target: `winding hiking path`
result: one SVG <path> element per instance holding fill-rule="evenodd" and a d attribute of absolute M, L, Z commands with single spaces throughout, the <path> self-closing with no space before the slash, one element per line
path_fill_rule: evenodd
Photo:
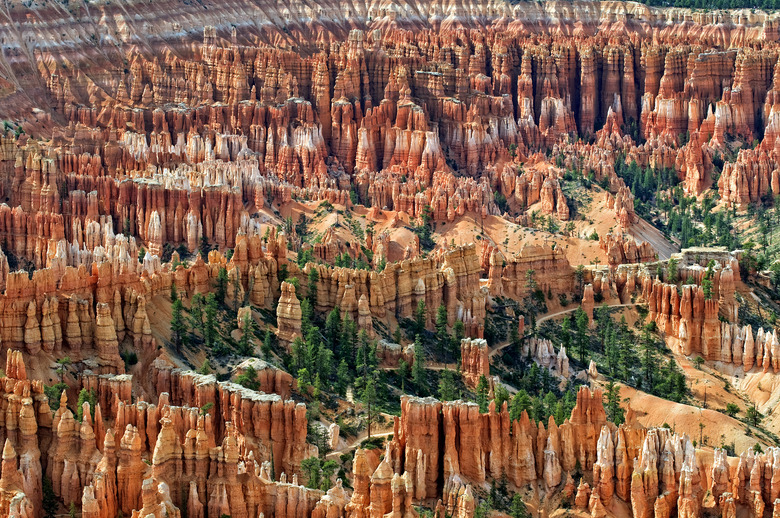
<path fill-rule="evenodd" d="M 367 432 L 365 431 L 360 433 L 360 435 L 348 444 L 341 448 L 330 452 L 326 455 L 326 459 L 335 458 L 346 452 L 356 449 L 367 439 Z M 375 433 L 371 435 L 372 438 L 381 437 L 388 437 L 393 435 L 394 431 L 388 431 L 390 432 Z"/>
<path fill-rule="evenodd" d="M 561 315 L 576 311 L 581 306 L 576 306 L 574 307 L 560 310 L 556 312 L 547 314 L 537 319 L 536 324 L 537 326 L 543 322 Z M 608 305 L 597 306 L 596 308 L 601 307 L 616 308 L 637 306 L 647 304 L 644 302 L 637 302 L 633 303 L 629 303 Z M 499 352 L 510 345 L 511 341 L 506 343 L 501 344 L 490 351 L 489 356 L 491 358 Z"/>

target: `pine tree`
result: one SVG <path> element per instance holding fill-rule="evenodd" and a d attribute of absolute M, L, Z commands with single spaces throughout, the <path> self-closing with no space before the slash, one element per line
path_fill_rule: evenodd
<path fill-rule="evenodd" d="M 43 474 L 42 481 L 42 508 L 45 518 L 56 518 L 59 504 L 58 503 L 58 499 L 54 491 L 51 479 L 47 476 Z"/>
<path fill-rule="evenodd" d="M 172 281 L 170 291 L 170 298 L 172 302 L 178 300 L 178 294 L 176 286 L 176 283 Z"/>
<path fill-rule="evenodd" d="M 588 323 L 588 315 L 585 313 L 580 306 L 575 312 L 575 321 L 577 332 L 576 348 L 581 363 L 585 364 L 588 354 L 589 339 L 587 335 Z"/>
<path fill-rule="evenodd" d="M 344 317 L 342 324 L 342 334 L 339 349 L 339 357 L 347 359 L 348 363 L 353 367 L 355 366 L 355 350 L 357 346 L 357 328 L 356 324 L 348 312 Z"/>
<path fill-rule="evenodd" d="M 335 351 L 337 357 L 341 358 L 339 347 L 341 338 L 342 328 L 341 316 L 339 307 L 337 306 L 327 314 L 324 329 L 324 333 L 325 339 L 331 349 Z"/>
<path fill-rule="evenodd" d="M 321 340 L 318 338 L 317 342 L 318 344 L 316 358 L 315 356 L 316 363 L 315 368 L 317 373 L 325 380 L 327 380 L 331 378 L 334 372 L 334 354 L 329 348 L 325 347 Z M 371 352 L 374 358 L 376 357 L 375 348 Z"/>
<path fill-rule="evenodd" d="M 270 329 L 266 329 L 263 341 L 261 348 L 263 353 L 264 358 L 267 360 L 270 358 L 271 354 L 272 337 Z"/>
<path fill-rule="evenodd" d="M 439 395 L 439 399 L 443 401 L 451 401 L 456 399 L 457 395 L 455 383 L 455 373 L 452 371 L 447 369 L 442 371 L 440 376 L 438 389 Z"/>
<path fill-rule="evenodd" d="M 205 300 L 202 294 L 194 294 L 191 300 L 190 317 L 190 324 L 192 328 L 203 331 L 204 322 L 203 315 Z"/>
<path fill-rule="evenodd" d="M 440 305 L 437 310 L 435 327 L 436 329 L 436 340 L 439 353 L 442 357 L 449 352 L 451 338 L 447 330 L 447 313 L 445 305 Z"/>
<path fill-rule="evenodd" d="M 364 385 L 361 395 L 361 401 L 367 406 L 367 434 L 370 439 L 371 435 L 371 426 L 374 416 L 372 413 L 372 405 L 375 404 L 377 396 L 376 389 L 376 383 L 373 376 L 369 376 Z"/>
<path fill-rule="evenodd" d="M 455 357 L 459 357 L 460 353 L 461 342 L 464 337 L 465 339 L 465 324 L 461 320 L 457 320 L 453 327 L 453 333 L 451 350 L 451 354 Z"/>
<path fill-rule="evenodd" d="M 220 267 L 219 269 L 215 287 L 216 299 L 220 304 L 224 304 L 227 293 L 228 276 L 227 271 L 224 267 Z"/>
<path fill-rule="evenodd" d="M 427 316 L 426 306 L 425 302 L 422 298 L 418 303 L 415 312 L 415 330 L 416 334 L 420 334 L 424 333 Z"/>
<path fill-rule="evenodd" d="M 611 381 L 607 384 L 604 396 L 606 400 L 605 408 L 607 415 L 607 419 L 617 425 L 624 423 L 624 411 L 620 404 L 620 387 Z"/>
<path fill-rule="evenodd" d="M 206 359 L 203 364 L 197 372 L 203 375 L 207 375 L 211 374 L 211 365 L 208 359 Z"/>
<path fill-rule="evenodd" d="M 83 406 L 84 402 L 89 403 L 89 406 L 91 417 L 94 417 L 95 408 L 97 403 L 97 395 L 93 389 L 87 390 L 86 388 L 82 388 L 78 396 L 77 405 L 77 419 L 79 422 L 83 422 Z"/>
<path fill-rule="evenodd" d="M 510 397 L 509 393 L 503 385 L 499 383 L 495 386 L 494 391 L 494 399 L 497 412 L 500 410 L 504 402 L 509 401 Z"/>
<path fill-rule="evenodd" d="M 513 497 L 511 506 L 510 510 L 510 514 L 511 518 L 527 518 L 529 515 L 525 505 L 521 498 L 520 494 L 515 494 Z"/>
<path fill-rule="evenodd" d="M 204 339 L 206 347 L 211 349 L 215 346 L 217 339 L 217 324 L 216 320 L 217 302 L 213 293 L 209 293 L 206 298 L 204 330 Z"/>
<path fill-rule="evenodd" d="M 180 354 L 182 345 L 185 344 L 186 339 L 187 327 L 182 312 L 183 305 L 180 299 L 177 298 L 173 303 L 172 308 L 172 316 L 170 325 L 171 335 L 171 339 L 176 350 Z"/>
<path fill-rule="evenodd" d="M 561 331 L 560 336 L 562 345 L 568 350 L 570 349 L 571 337 L 571 321 L 568 315 L 562 320 L 561 327 Z"/>
<path fill-rule="evenodd" d="M 616 342 L 616 336 L 614 331 L 611 331 L 605 341 L 605 353 L 608 370 L 611 376 L 616 376 L 618 371 L 620 352 Z"/>
<path fill-rule="evenodd" d="M 426 384 L 426 375 L 424 367 L 424 356 L 420 336 L 417 334 L 414 345 L 414 362 L 412 366 L 412 380 L 419 395 L 424 395 L 427 389 Z"/>
<path fill-rule="evenodd" d="M 304 298 L 301 302 L 301 332 L 307 339 L 311 332 L 314 331 L 319 335 L 319 330 L 314 327 L 314 321 L 313 323 L 314 314 L 312 306 L 308 298 Z"/>
<path fill-rule="evenodd" d="M 199 252 L 204 262 L 208 263 L 208 254 L 211 249 L 211 246 L 204 232 L 201 237 L 201 241 L 199 249 Z"/>
<path fill-rule="evenodd" d="M 523 411 L 526 411 L 530 416 L 533 406 L 532 400 L 528 393 L 523 388 L 513 397 L 509 407 L 511 421 L 519 420 Z"/>
<path fill-rule="evenodd" d="M 650 334 L 648 327 L 646 325 L 642 331 L 640 364 L 642 373 L 643 385 L 646 391 L 650 392 L 654 391 L 657 379 L 658 361 L 655 345 Z"/>
<path fill-rule="evenodd" d="M 356 373 L 355 386 L 358 391 L 362 391 L 370 379 L 375 379 L 378 366 L 378 360 L 376 356 L 376 344 L 369 339 L 365 330 L 361 330 L 358 336 L 358 345 L 355 362 L 356 362 Z"/>
<path fill-rule="evenodd" d="M 623 335 L 619 341 L 618 363 L 619 367 L 619 378 L 625 381 L 630 379 L 632 369 L 633 369 L 636 363 L 636 356 L 634 353 L 633 345 L 627 336 Z"/>
<path fill-rule="evenodd" d="M 235 381 L 236 383 L 252 390 L 259 390 L 260 384 L 257 378 L 257 372 L 255 368 L 251 365 L 246 367 L 243 373 L 238 376 Z"/>
<path fill-rule="evenodd" d="M 752 405 L 746 409 L 746 418 L 749 423 L 755 427 L 759 426 L 764 416 L 760 413 L 755 405 Z"/>
<path fill-rule="evenodd" d="M 240 279 L 240 272 L 237 268 L 233 270 L 234 275 L 231 281 L 232 292 L 233 296 L 233 311 L 237 313 L 239 306 L 244 301 L 240 297 L 242 287 Z"/>
<path fill-rule="evenodd" d="M 318 270 L 312 267 L 308 274 L 308 298 L 310 302 L 312 308 L 316 307 L 318 300 L 318 296 L 317 285 L 319 281 L 319 277 Z"/>
<path fill-rule="evenodd" d="M 480 413 L 486 413 L 488 409 L 489 397 L 489 386 L 486 378 L 483 373 L 480 377 L 476 389 L 477 396 L 477 401 L 476 401 L 479 406 Z"/>
<path fill-rule="evenodd" d="M 667 282 L 671 284 L 676 284 L 678 280 L 678 260 L 674 258 L 670 258 L 667 264 Z"/>
<path fill-rule="evenodd" d="M 245 314 L 242 320 L 241 332 L 242 334 L 238 344 L 238 353 L 247 356 L 252 354 L 251 336 L 253 328 L 253 322 L 249 314 Z"/>
<path fill-rule="evenodd" d="M 347 388 L 352 381 L 348 364 L 347 364 L 346 360 L 342 359 L 339 365 L 337 370 L 336 381 L 336 390 L 339 395 L 345 397 Z"/>

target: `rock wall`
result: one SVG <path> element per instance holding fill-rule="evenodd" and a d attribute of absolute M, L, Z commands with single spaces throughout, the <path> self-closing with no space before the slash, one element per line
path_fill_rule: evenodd
<path fill-rule="evenodd" d="M 697 450 L 689 437 L 676 435 L 666 428 L 645 429 L 632 424 L 617 427 L 606 421 L 600 393 L 581 388 L 571 417 L 558 427 L 551 418 L 547 427 L 529 420 L 525 412 L 519 421 L 510 422 L 506 407 L 498 411 L 493 405 L 487 414 L 480 414 L 475 404 L 457 402 L 443 403 L 430 399 L 402 397 L 402 418 L 396 420 L 394 437 L 380 462 L 372 464 L 364 450 L 358 450 L 354 459 L 355 487 L 345 516 L 355 517 L 408 512 L 414 499 L 439 499 L 437 509 L 455 516 L 472 516 L 474 505 L 472 486 L 506 476 L 510 487 L 535 486 L 540 496 L 540 512 L 552 511 L 552 497 L 562 492 L 571 496 L 574 506 L 595 516 L 605 516 L 613 501 L 622 501 L 634 517 L 700 516 L 705 512 L 728 514 L 737 510 L 759 517 L 765 509 L 777 507 L 774 487 L 775 463 L 780 450 L 771 447 L 766 453 L 745 452 L 739 458 L 727 457 L 725 450 Z M 577 490 L 571 476 L 577 469 L 592 473 L 592 485 L 580 480 Z"/>
<path fill-rule="evenodd" d="M 699 354 L 706 360 L 720 360 L 722 347 L 721 322 L 718 315 L 723 314 L 728 322 L 735 322 L 737 318 L 737 305 L 734 299 L 734 288 L 733 271 L 728 267 L 714 272 L 713 281 L 709 300 L 705 294 L 705 289 L 699 284 L 684 284 L 679 287 L 675 284 L 667 284 L 657 278 L 653 280 L 648 276 L 642 279 L 642 297 L 647 301 L 650 319 L 656 323 L 660 332 L 666 336 L 668 342 L 677 348 L 679 352 L 686 355 Z M 685 276 L 688 272 L 693 281 L 697 281 L 693 275 L 700 274 L 699 283 L 705 274 L 703 268 L 689 270 L 681 269 L 680 275 Z"/>
<path fill-rule="evenodd" d="M 199 409 L 211 404 L 210 414 L 214 417 L 212 433 L 217 441 L 227 433 L 226 428 L 228 422 L 244 437 L 247 447 L 251 449 L 258 461 L 273 461 L 273 474 L 297 472 L 301 460 L 316 453 L 317 448 L 306 443 L 307 430 L 306 407 L 301 403 L 297 404 L 290 400 L 283 400 L 278 394 L 252 391 L 232 383 L 217 382 L 214 375 L 200 375 L 193 372 L 176 369 L 159 359 L 152 366 L 152 387 L 155 394 L 169 393 L 169 404 Z M 275 383 L 275 375 L 269 370 L 259 372 L 258 379 L 262 388 L 272 388 Z"/>
<path fill-rule="evenodd" d="M 473 321 L 481 325 L 485 319 L 487 293 L 480 289 L 479 279 L 481 272 L 479 258 L 475 245 L 471 244 L 439 251 L 424 258 L 417 258 L 389 264 L 380 272 L 342 268 L 321 264 L 307 264 L 303 272 L 307 273 L 313 268 L 318 271 L 317 294 L 317 309 L 325 313 L 338 306 L 342 313 L 349 312 L 358 323 L 362 317 L 365 327 L 368 317 L 384 318 L 390 316 L 410 318 L 421 299 L 427 307 L 428 324 L 432 329 L 437 308 L 442 304 L 447 308 L 448 322 L 451 326 L 458 319 L 468 324 Z M 361 302 L 365 297 L 367 304 Z"/>
<path fill-rule="evenodd" d="M 152 377 L 157 386 L 166 381 L 171 392 L 160 391 L 157 404 L 131 400 L 129 376 L 86 374 L 85 386 L 97 389 L 97 403 L 94 409 L 84 402 L 83 421 L 79 421 L 68 406 L 68 396 L 63 392 L 58 410 L 52 413 L 41 382 L 28 380 L 21 351 L 10 351 L 2 381 L 0 440 L 4 441 L 2 469 L 0 476 L 0 515 L 5 516 L 40 516 L 42 508 L 42 476 L 50 478 L 54 492 L 62 501 L 80 503 L 85 516 L 107 518 L 122 513 L 129 516 L 199 516 L 227 514 L 238 516 L 324 517 L 341 516 L 349 496 L 339 483 L 327 493 L 299 486 L 296 473 L 301 459 L 316 454 L 316 448 L 306 444 L 305 408 L 276 396 L 250 391 L 231 384 L 219 383 L 212 377 L 170 369 L 157 360 Z M 110 391 L 111 402 L 104 405 Z"/>
<path fill-rule="evenodd" d="M 528 276 L 532 270 L 532 281 L 546 294 L 549 290 L 553 293 L 568 293 L 572 291 L 574 286 L 574 271 L 562 250 L 553 249 L 548 246 L 537 246 L 526 243 L 519 252 L 507 258 L 499 250 L 483 247 L 483 257 L 489 257 L 487 268 L 488 272 L 488 282 L 487 287 L 491 294 L 521 300 L 531 294 Z"/>
<path fill-rule="evenodd" d="M 719 182 L 722 199 L 739 204 L 760 200 L 777 180 L 775 150 L 778 131 L 777 15 L 739 11 L 713 14 L 663 10 L 619 2 L 576 3 L 566 8 L 552 1 L 526 9 L 485 0 L 468 9 L 458 1 L 420 8 L 434 18 L 480 24 L 480 31 L 461 30 L 450 22 L 430 25 L 401 8 L 358 4 L 345 12 L 330 4 L 317 12 L 292 11 L 267 18 L 286 21 L 284 26 L 246 24 L 264 10 L 232 0 L 232 25 L 186 6 L 160 5 L 173 25 L 161 27 L 138 2 L 121 9 L 106 5 L 107 16 L 93 20 L 86 10 L 66 23 L 91 27 L 82 31 L 60 32 L 49 9 L 12 8 L 0 31 L 7 42 L 50 41 L 36 56 L 49 65 L 40 69 L 25 53 L 9 65 L 17 81 L 0 102 L 10 117 L 25 115 L 28 133 L 0 141 L 0 235 L 14 255 L 43 268 L 54 255 L 92 255 L 106 229 L 131 235 L 156 256 L 169 244 L 193 251 L 205 240 L 222 248 L 234 248 L 239 230 L 251 236 L 262 224 L 254 215 L 270 206 L 299 198 L 351 205 L 351 190 L 364 205 L 397 213 L 402 218 L 420 218 L 428 210 L 433 221 L 453 221 L 462 214 L 502 215 L 495 192 L 507 199 L 509 217 L 522 217 L 523 209 L 538 202 L 541 212 L 565 221 L 570 217 L 559 168 L 538 167 L 548 149 L 567 166 L 579 161 L 603 179 L 619 153 L 641 166 L 675 168 L 687 193 L 698 194 L 712 183 L 713 157 L 728 136 L 748 140 L 763 134 L 760 150 L 742 150 L 736 164 L 727 166 Z M 609 176 L 610 205 L 624 231 L 638 221 L 631 196 L 622 180 Z M 325 240 L 316 255 L 327 259 L 344 244 Z M 156 28 L 152 41 L 137 42 L 145 23 Z M 636 125 L 645 143 L 634 143 L 626 133 L 629 126 Z M 595 137 L 594 143 L 569 138 L 574 134 Z M 307 42 L 297 52 L 290 43 Z"/>
<path fill-rule="evenodd" d="M 476 388 L 482 375 L 489 380 L 490 376 L 489 348 L 487 342 L 483 339 L 475 339 L 465 338 L 461 340 L 461 370 L 464 382 L 468 386 L 472 388 Z"/>
<path fill-rule="evenodd" d="M 609 233 L 599 237 L 599 246 L 606 254 L 608 263 L 612 268 L 622 264 L 653 262 L 658 259 L 658 254 L 647 241 L 637 244 L 636 240 L 631 235 L 625 234 L 617 234 Z"/>

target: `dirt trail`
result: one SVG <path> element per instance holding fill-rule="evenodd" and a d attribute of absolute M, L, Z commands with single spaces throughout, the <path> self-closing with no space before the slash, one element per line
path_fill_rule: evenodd
<path fill-rule="evenodd" d="M 541 317 L 537 321 L 537 326 L 543 322 L 561 315 L 573 312 L 577 310 L 579 306 L 560 310 L 556 312 L 547 314 Z M 646 304 L 643 302 L 638 302 L 634 303 L 630 303 L 607 305 L 604 307 L 613 308 L 629 307 Z M 499 352 L 510 345 L 511 341 L 506 343 L 501 344 L 490 351 L 489 356 L 492 357 Z"/>
<path fill-rule="evenodd" d="M 367 440 L 367 432 L 360 432 L 360 435 L 351 442 L 339 449 L 331 451 L 326 455 L 326 459 L 335 458 L 348 451 L 352 451 L 361 445 L 363 441 Z M 373 438 L 378 437 L 387 437 L 392 436 L 394 432 L 390 431 L 391 432 L 373 433 L 371 437 Z"/>

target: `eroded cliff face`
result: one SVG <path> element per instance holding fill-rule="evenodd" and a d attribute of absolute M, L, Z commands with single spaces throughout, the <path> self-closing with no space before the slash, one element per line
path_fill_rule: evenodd
<path fill-rule="evenodd" d="M 696 450 L 688 436 L 677 436 L 667 429 L 645 429 L 632 422 L 618 427 L 607 421 L 600 392 L 581 388 L 572 415 L 559 426 L 551 417 L 547 425 L 530 420 L 525 412 L 512 422 L 506 406 L 481 414 L 475 404 L 403 397 L 401 418 L 396 418 L 393 436 L 381 458 L 358 449 L 353 462 L 353 491 L 347 491 L 340 483 L 326 493 L 299 486 L 296 475 L 300 459 L 315 452 L 306 443 L 305 409 L 300 405 L 197 374 L 173 369 L 159 360 L 154 364 L 154 382 L 161 393 L 156 403 L 129 400 L 130 376 L 102 375 L 98 385 L 114 387 L 112 402 L 103 409 L 107 390 L 102 390 L 94 411 L 84 402 L 82 422 L 75 419 L 64 392 L 58 410 L 52 413 L 39 381 L 28 381 L 21 351 L 9 352 L 3 384 L 3 463 L 0 478 L 0 512 L 4 516 L 36 516 L 40 510 L 42 473 L 51 478 L 55 494 L 65 500 L 79 501 L 89 517 L 114 517 L 119 511 L 134 516 L 220 515 L 301 517 L 355 517 L 414 514 L 413 503 L 438 499 L 437 512 L 462 517 L 474 516 L 474 489 L 504 476 L 512 487 L 533 487 L 547 507 L 556 505 L 554 495 L 575 494 L 574 476 L 581 476 L 573 504 L 598 516 L 617 499 L 630 508 L 634 516 L 698 516 L 705 511 L 727 513 L 738 508 L 759 516 L 761 509 L 775 505 L 776 447 L 758 455 L 751 450 L 738 458 L 728 458 L 723 450 Z"/>
<path fill-rule="evenodd" d="M 0 27 L 8 46 L 32 40 L 50 42 L 11 58 L 5 78 L 14 92 L 0 101 L 8 115 L 18 115 L 32 137 L 5 138 L 0 145 L 0 185 L 7 207 L 0 205 L 0 234 L 14 253 L 40 268 L 53 263 L 88 263 L 98 247 L 123 246 L 107 237 L 112 232 L 133 236 L 154 256 L 168 243 L 194 251 L 202 240 L 234 249 L 239 231 L 251 236 L 260 230 L 254 214 L 270 204 L 301 198 L 351 205 L 351 190 L 363 205 L 396 212 L 401 221 L 429 216 L 435 222 L 451 222 L 467 213 L 524 218 L 523 209 L 538 204 L 538 211 L 565 222 L 571 215 L 558 168 L 538 167 L 548 150 L 568 168 L 591 170 L 610 187 L 610 206 L 624 232 L 637 222 L 632 195 L 613 169 L 618 156 L 645 166 L 676 168 L 687 194 L 698 194 L 712 184 L 712 159 L 728 136 L 750 141 L 763 135 L 757 150 L 743 150 L 717 182 L 723 200 L 741 205 L 764 197 L 777 181 L 777 16 L 751 12 L 693 13 L 617 2 L 517 5 L 487 1 L 468 6 L 455 1 L 411 7 L 404 4 L 357 4 L 345 10 L 326 3 L 317 9 L 231 4 L 229 20 L 216 20 L 208 6 L 154 6 L 170 15 L 170 24 L 159 25 L 142 4 L 98 5 L 93 12 L 77 7 L 63 19 L 47 8 L 9 10 L 10 21 Z M 325 239 L 316 254 L 326 260 L 344 249 L 344 243 Z M 634 126 L 646 142 L 637 145 L 626 133 Z M 500 193 L 508 204 L 499 206 L 494 193 Z M 615 261 L 616 246 L 604 245 Z M 595 143 L 571 138 L 592 135 Z M 272 23 L 246 24 L 248 18 Z M 653 252 L 639 249 L 639 258 Z"/>
<path fill-rule="evenodd" d="M 5 516 L 40 516 L 43 473 L 52 481 L 54 494 L 66 502 L 81 502 L 85 516 L 112 517 L 120 512 L 129 516 L 179 516 L 182 510 L 193 516 L 235 515 L 242 516 L 329 516 L 329 508 L 343 509 L 348 499 L 340 484 L 326 494 L 300 486 L 296 476 L 302 459 L 316 453 L 316 447 L 306 444 L 307 422 L 303 405 L 227 383 L 217 382 L 214 377 L 176 370 L 158 360 L 154 366 L 154 382 L 160 395 L 156 403 L 132 400 L 130 376 L 104 375 L 87 383 L 100 385 L 97 404 L 93 410 L 85 401 L 81 423 L 68 407 L 68 399 L 64 391 L 57 411 L 52 413 L 41 382 L 28 380 L 21 352 L 10 350 L 2 385 L 4 451 L 0 490 L 0 512 Z"/>
<path fill-rule="evenodd" d="M 445 306 L 448 326 L 463 321 L 462 374 L 469 387 L 490 374 L 489 349 L 482 337 L 489 304 L 502 296 L 520 301 L 530 296 L 529 276 L 543 293 L 579 293 L 592 324 L 597 296 L 625 303 L 638 296 L 675 351 L 750 372 L 780 370 L 780 346 L 774 332 L 736 325 L 735 259 L 721 260 L 706 291 L 703 265 L 686 264 L 680 273 L 694 280 L 679 290 L 642 263 L 658 259 L 653 246 L 632 236 L 640 222 L 631 190 L 617 173 L 626 164 L 675 170 L 688 196 L 716 186 L 724 202 L 742 207 L 780 190 L 780 84 L 778 14 L 742 11 L 705 13 L 620 2 L 548 2 L 513 5 L 502 0 L 407 2 L 250 3 L 230 2 L 139 2 L 5 6 L 0 32 L 5 54 L 0 79 L 0 110 L 20 125 L 0 136 L 0 339 L 7 361 L 0 399 L 0 516 L 41 517 L 44 474 L 62 503 L 80 502 L 85 517 L 321 517 L 416 516 L 412 505 L 433 500 L 439 516 L 471 517 L 480 487 L 504 476 L 515 489 L 531 485 L 542 497 L 563 493 L 595 517 L 621 501 L 635 517 L 780 512 L 776 449 L 729 460 L 722 451 L 695 450 L 690 440 L 665 430 L 607 423 L 600 392 L 581 389 L 572 416 L 563 423 L 511 420 L 505 406 L 482 414 L 474 404 L 405 398 L 384 458 L 357 450 L 351 491 L 339 484 L 326 493 L 300 486 L 301 461 L 318 452 L 307 440 L 306 407 L 291 400 L 292 376 L 268 365 L 257 371 L 259 392 L 176 367 L 162 347 L 168 332 L 155 319 L 156 301 L 174 290 L 187 297 L 208 292 L 225 267 L 228 302 L 275 312 L 277 340 L 288 347 L 302 334 L 302 300 L 315 277 L 318 313 L 338 308 L 372 337 L 377 323 L 412 317 L 420 301 L 430 310 Z M 510 251 L 485 240 L 478 246 L 437 243 L 432 252 L 410 230 L 399 260 L 374 271 L 333 266 L 339 256 L 372 255 L 375 268 L 390 257 L 390 230 L 498 218 L 528 226 L 539 215 L 564 226 L 573 216 L 572 192 L 564 190 L 566 171 L 593 177 L 607 191 L 605 209 L 616 225 L 598 242 L 608 265 L 587 267 L 579 280 L 563 249 L 535 243 Z M 350 242 L 330 227 L 317 242 L 304 243 L 296 228 L 276 229 L 282 211 L 298 202 L 365 210 L 366 221 L 387 227 Z M 38 367 L 64 355 L 85 366 L 53 413 L 40 380 L 28 379 L 26 363 Z M 563 379 L 570 378 L 568 354 L 545 339 L 526 340 L 522 351 Z M 714 165 L 725 144 L 736 138 L 757 145 L 741 150 L 713 187 Z M 413 359 L 411 352 L 385 342 L 380 350 L 385 367 Z M 75 389 L 94 389 L 98 403 L 74 410 Z M 129 376 L 119 351 L 136 350 L 141 365 Z M 308 252 L 324 264 L 288 262 L 288 252 Z M 426 327 L 433 330 L 436 311 L 428 311 Z M 176 248 L 193 257 L 181 264 Z"/>
<path fill-rule="evenodd" d="M 438 512 L 456 516 L 472 516 L 474 508 L 473 490 L 485 482 L 506 477 L 510 485 L 521 487 L 531 484 L 541 513 L 552 511 L 564 494 L 579 509 L 595 516 L 606 516 L 608 509 L 628 508 L 634 517 L 699 516 L 707 511 L 731 516 L 738 510 L 759 517 L 764 509 L 779 507 L 774 483 L 778 451 L 775 447 L 762 454 L 747 452 L 738 458 L 728 457 L 723 450 L 697 450 L 689 437 L 677 435 L 667 428 L 645 429 L 634 424 L 617 426 L 607 421 L 599 392 L 581 388 L 571 417 L 558 426 L 551 417 L 548 426 L 530 421 L 525 411 L 519 420 L 511 422 L 506 407 L 480 414 L 477 405 L 459 402 L 442 403 L 432 399 L 402 398 L 402 415 L 396 422 L 393 440 L 388 444 L 382 461 L 373 466 L 362 449 L 357 452 L 354 462 L 355 485 L 346 516 L 409 515 L 413 499 L 439 499 Z M 580 476 L 578 486 L 572 476 Z"/>

